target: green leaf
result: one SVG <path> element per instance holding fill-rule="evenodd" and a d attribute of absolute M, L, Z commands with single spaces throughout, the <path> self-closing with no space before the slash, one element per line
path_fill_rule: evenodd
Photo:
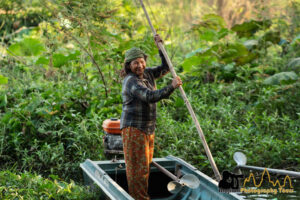
<path fill-rule="evenodd" d="M 229 30 L 225 28 L 223 28 L 216 34 L 218 35 L 218 39 L 222 39 L 223 38 L 229 34 Z"/>
<path fill-rule="evenodd" d="M 190 72 L 192 69 L 192 67 L 200 64 L 198 56 L 194 56 L 190 57 L 184 60 L 184 63 L 183 61 L 182 66 L 185 72 Z"/>
<path fill-rule="evenodd" d="M 8 49 L 10 54 L 13 54 L 19 56 L 36 56 L 40 55 L 44 50 L 45 52 L 45 48 L 41 41 L 37 39 L 33 38 L 26 38 L 21 41 L 11 45 Z M 11 52 L 13 53 L 10 53 Z"/>
<path fill-rule="evenodd" d="M 5 94 L 3 95 L 1 95 L 0 102 L 0 107 L 5 107 L 7 104 L 7 95 Z"/>
<path fill-rule="evenodd" d="M 277 32 L 271 31 L 266 32 L 259 40 L 259 43 L 264 44 L 262 43 L 268 42 L 272 42 L 274 44 L 279 44 L 280 40 L 281 40 L 280 36 L 280 32 L 276 31 Z"/>
<path fill-rule="evenodd" d="M 281 72 L 269 77 L 266 79 L 265 79 L 263 83 L 267 85 L 273 85 L 286 84 L 290 84 L 296 82 L 298 79 L 297 73 L 296 75 L 295 72 Z"/>
<path fill-rule="evenodd" d="M 41 57 L 39 57 L 35 64 L 38 65 L 40 64 L 49 65 L 49 58 L 47 58 L 43 56 Z"/>
<path fill-rule="evenodd" d="M 188 58 L 193 56 L 197 54 L 197 53 L 201 53 L 209 49 L 197 48 L 199 49 L 195 49 L 197 50 L 191 52 L 187 54 L 186 54 L 185 58 Z"/>
<path fill-rule="evenodd" d="M 234 69 L 234 64 L 230 63 L 232 64 L 228 64 L 224 66 L 224 71 L 228 72 L 232 72 Z"/>
<path fill-rule="evenodd" d="M 0 85 L 7 84 L 8 82 L 8 78 L 0 74 Z"/>
<path fill-rule="evenodd" d="M 80 51 L 78 50 L 77 49 L 74 53 L 70 53 L 67 57 L 68 57 L 69 61 L 72 60 L 77 60 L 79 55 L 80 55 Z"/>
<path fill-rule="evenodd" d="M 218 36 L 216 31 L 211 29 L 207 29 L 203 31 L 202 32 L 200 36 L 201 40 L 209 41 L 213 41 L 217 39 L 217 35 Z"/>
<path fill-rule="evenodd" d="M 1 122 L 4 123 L 8 124 L 9 122 L 13 117 L 11 112 L 6 112 L 2 117 Z M 6 106 L 7 102 L 4 104 L 2 105 L 5 106 Z"/>
<path fill-rule="evenodd" d="M 248 40 L 243 43 L 245 47 L 249 50 L 253 49 L 254 48 L 258 45 L 258 41 L 256 40 Z"/>
<path fill-rule="evenodd" d="M 176 98 L 175 102 L 175 106 L 178 107 L 184 107 L 184 103 L 185 104 L 183 99 L 181 98 Z"/>
<path fill-rule="evenodd" d="M 68 55 L 67 56 L 61 53 L 54 53 L 53 56 L 53 66 L 58 68 L 66 64 L 70 61 L 78 59 L 79 54 L 80 56 L 80 51 L 76 50 L 78 51 L 75 51 L 75 52 Z"/>
<path fill-rule="evenodd" d="M 220 52 L 221 58 L 222 61 L 227 64 L 230 63 L 235 62 L 240 65 L 247 63 L 251 57 L 249 57 L 250 52 L 247 49 L 243 44 L 237 43 L 231 43 L 233 44 L 229 44 L 221 46 L 221 50 L 223 50 Z"/>
<path fill-rule="evenodd" d="M 54 53 L 52 57 L 53 61 L 53 66 L 58 68 L 64 65 L 68 62 L 68 60 L 67 56 L 66 56 L 63 54 L 59 53 L 55 53 L 55 55 Z"/>
<path fill-rule="evenodd" d="M 213 14 L 207 14 L 209 15 L 205 15 L 202 17 L 202 21 L 198 24 L 193 25 L 193 27 L 192 29 L 199 32 L 200 34 L 200 38 L 203 40 L 210 41 L 214 41 L 220 39 L 224 37 L 228 34 L 228 29 L 226 29 L 226 25 L 225 20 L 221 17 L 217 15 Z"/>
<path fill-rule="evenodd" d="M 271 21 L 269 20 L 260 21 L 250 20 L 252 21 L 241 23 L 243 24 L 238 24 L 234 26 L 233 26 L 231 30 L 236 32 L 239 37 L 252 37 L 257 31 L 261 29 L 265 29 L 271 26 Z"/>
<path fill-rule="evenodd" d="M 185 72 L 190 72 L 194 69 L 197 69 L 192 67 L 195 67 L 200 65 L 204 65 L 207 66 L 212 65 L 213 62 L 217 62 L 218 61 L 217 56 L 219 56 L 216 51 L 218 47 L 214 46 L 213 47 L 204 49 L 200 48 L 186 55 L 186 58 L 181 65 L 183 68 Z"/>
<path fill-rule="evenodd" d="M 211 28 L 209 29 L 219 30 L 226 27 L 226 23 L 224 19 L 220 16 L 215 14 L 208 14 L 203 16 L 202 21 L 200 24 L 202 27 Z"/>
<path fill-rule="evenodd" d="M 292 70 L 296 72 L 297 73 L 299 73 L 300 71 L 300 57 L 296 58 L 295 58 L 290 61 L 287 66 L 289 70 Z"/>

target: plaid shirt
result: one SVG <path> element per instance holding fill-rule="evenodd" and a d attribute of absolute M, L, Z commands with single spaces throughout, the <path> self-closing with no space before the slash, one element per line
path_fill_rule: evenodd
<path fill-rule="evenodd" d="M 159 78 L 169 72 L 169 68 L 164 58 L 163 54 L 159 52 L 162 62 L 161 66 L 150 68 L 146 68 L 143 75 L 143 79 L 140 79 L 136 74 L 132 73 L 128 74 L 123 81 L 122 88 L 122 92 L 123 106 L 122 111 L 120 128 L 122 129 L 130 126 L 135 127 L 148 134 L 154 133 L 156 121 L 156 102 L 164 98 L 166 98 L 175 90 L 171 84 L 159 90 L 156 89 L 155 79 Z"/>

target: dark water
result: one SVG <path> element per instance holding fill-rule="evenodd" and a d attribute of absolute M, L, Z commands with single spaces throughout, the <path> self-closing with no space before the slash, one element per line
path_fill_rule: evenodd
<path fill-rule="evenodd" d="M 166 187 L 169 182 L 172 181 L 170 178 L 163 173 L 159 171 L 157 172 L 151 172 L 149 179 L 149 183 L 148 194 L 150 195 L 151 199 L 154 198 L 166 198 L 172 195 L 169 191 L 168 193 L 167 187 Z M 116 173 L 108 173 L 111 178 L 115 181 L 127 192 L 128 192 L 128 187 L 126 178 L 126 174 L 124 170 L 121 172 L 119 172 L 116 176 Z M 171 170 L 171 174 L 175 172 Z"/>

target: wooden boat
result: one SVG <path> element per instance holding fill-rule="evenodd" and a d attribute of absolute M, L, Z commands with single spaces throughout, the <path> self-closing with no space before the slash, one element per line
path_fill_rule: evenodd
<path fill-rule="evenodd" d="M 224 200 L 229 200 L 244 199 L 236 193 L 221 193 L 218 189 L 218 183 L 214 180 L 198 170 L 194 167 L 181 159 L 173 156 L 168 156 L 164 158 L 154 158 L 153 160 L 169 171 L 174 174 L 180 173 L 181 175 L 188 174 L 194 174 L 200 181 L 200 185 L 196 189 L 192 189 L 185 186 L 174 194 L 171 194 L 167 189 L 167 184 L 172 180 L 160 171 L 154 166 L 151 165 L 151 171 L 149 179 L 149 188 L 148 192 L 151 198 L 157 200 Z M 134 200 L 128 193 L 124 160 L 112 161 L 92 161 L 88 159 L 85 162 L 80 164 L 84 175 L 85 184 L 90 186 L 97 185 L 102 192 L 99 199 L 108 198 L 112 200 Z"/>

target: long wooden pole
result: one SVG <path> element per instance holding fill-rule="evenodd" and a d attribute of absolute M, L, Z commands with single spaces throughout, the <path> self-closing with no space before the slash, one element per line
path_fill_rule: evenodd
<path fill-rule="evenodd" d="M 173 174 L 164 168 L 160 165 L 154 161 L 152 161 L 152 164 L 156 167 L 163 173 L 169 177 L 173 180 L 179 182 L 179 178 L 178 178 Z"/>
<path fill-rule="evenodd" d="M 216 177 L 217 181 L 220 181 L 221 180 L 221 176 L 217 167 L 215 163 L 209 148 L 202 130 L 196 116 L 190 103 L 187 98 L 182 86 L 180 86 L 179 89 L 182 97 L 195 124 L 200 137 L 205 150 L 207 156 L 210 162 L 212 168 Z M 165 49 L 163 44 L 160 42 L 159 41 L 158 46 L 159 48 L 162 52 L 166 60 L 173 77 L 175 78 L 177 76 L 171 61 Z M 141 5 L 143 9 L 149 24 L 154 35 L 156 35 L 156 31 L 153 26 L 150 19 L 147 11 L 144 5 L 143 0 L 140 0 Z"/>

